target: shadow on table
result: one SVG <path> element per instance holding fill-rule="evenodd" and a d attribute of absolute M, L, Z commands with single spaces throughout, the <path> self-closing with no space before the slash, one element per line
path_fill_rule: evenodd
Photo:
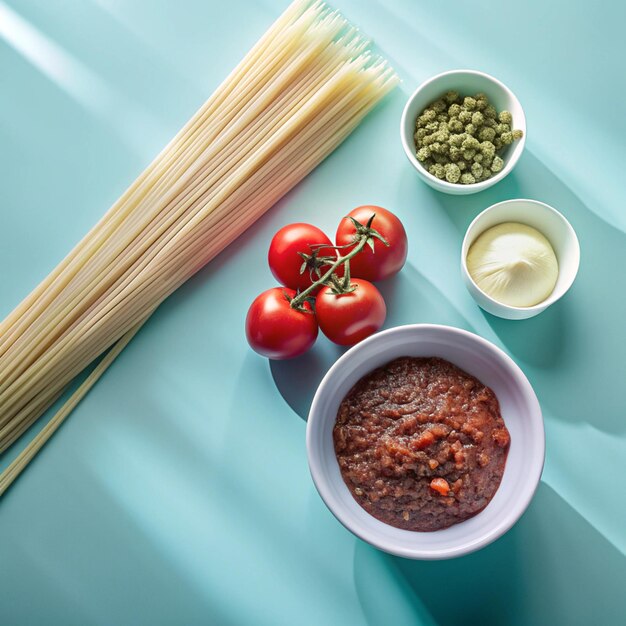
<path fill-rule="evenodd" d="M 285 401 L 302 420 L 307 420 L 309 410 L 317 387 L 328 370 L 337 359 L 346 349 L 332 344 L 324 338 L 320 337 L 314 348 L 302 356 L 295 359 L 283 361 L 270 361 L 271 373 L 277 388 Z"/>
<path fill-rule="evenodd" d="M 404 593 L 407 584 L 414 596 L 404 600 L 405 606 L 412 606 L 415 621 L 401 620 L 397 624 L 426 623 L 431 615 L 437 624 L 458 626 L 480 624 L 484 626 L 510 624 L 619 624 L 626 612 L 626 597 L 623 591 L 623 582 L 626 578 L 626 558 L 546 484 L 541 484 L 534 501 L 520 522 L 508 533 L 495 543 L 471 555 L 447 561 L 412 561 L 386 555 L 386 570 L 393 569 L 401 574 L 397 593 Z M 354 567 L 355 584 L 365 613 L 376 618 L 382 609 L 374 601 L 376 594 L 376 578 L 373 574 L 372 567 L 374 549 L 359 541 L 356 549 Z M 384 623 L 373 618 L 371 624 Z"/>
<path fill-rule="evenodd" d="M 433 203 L 439 206 L 458 230 L 460 238 L 472 220 L 480 211 L 494 203 L 517 197 L 535 198 L 554 206 L 564 214 L 576 230 L 581 246 L 581 264 L 578 276 L 571 290 L 557 303 L 535 318 L 519 321 L 504 320 L 483 312 L 485 319 L 531 380 L 543 404 L 559 419 L 570 422 L 585 421 L 608 433 L 623 433 L 626 429 L 620 392 L 623 381 L 621 364 L 626 353 L 626 333 L 622 332 L 625 306 L 626 234 L 603 219 L 599 212 L 590 208 L 560 179 L 527 149 L 515 170 L 505 180 L 484 192 L 467 196 L 452 196 L 429 190 Z M 602 399 L 603 411 L 598 411 L 598 398 Z M 418 183 L 406 180 L 407 185 Z"/>
<path fill-rule="evenodd" d="M 558 419 L 568 422 L 589 422 L 604 432 L 621 433 L 626 427 L 619 391 L 622 383 L 619 365 L 626 353 L 626 333 L 616 332 L 623 327 L 623 269 L 626 265 L 626 235 L 609 224 L 585 206 L 575 194 L 531 153 L 526 152 L 515 171 L 501 183 L 479 194 L 467 196 L 450 196 L 429 190 L 435 210 L 439 207 L 458 231 L 460 238 L 475 215 L 491 204 L 509 198 L 524 196 L 548 202 L 563 212 L 577 231 L 581 243 L 582 257 L 579 275 L 572 289 L 564 298 L 537 317 L 520 321 L 504 320 L 483 312 L 486 321 L 532 382 L 544 408 Z M 413 266 L 407 265 L 398 276 L 378 285 L 389 306 L 385 327 L 421 322 L 443 323 L 474 330 L 460 311 L 451 303 L 437 286 L 431 283 Z M 305 419 L 316 388 L 325 373 L 342 352 L 321 336 L 314 350 L 297 360 L 271 363 L 272 375 L 281 394 L 298 415 Z M 414 185 L 424 186 L 408 167 L 400 184 L 409 195 Z M 597 398 L 602 398 L 603 411 L 597 411 Z M 594 393 L 582 393 L 587 386 Z"/>
<path fill-rule="evenodd" d="M 567 303 L 561 300 L 552 305 L 540 315 L 530 319 L 513 321 L 500 318 L 481 310 L 488 323 L 513 355 L 525 363 L 538 369 L 558 367 L 567 339 L 568 320 L 569 312 Z"/>

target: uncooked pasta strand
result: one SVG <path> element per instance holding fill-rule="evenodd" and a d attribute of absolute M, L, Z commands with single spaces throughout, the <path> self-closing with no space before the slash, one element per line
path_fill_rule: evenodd
<path fill-rule="evenodd" d="M 33 302 L 41 299 L 42 293 L 67 267 L 88 245 L 90 236 L 95 234 L 104 226 L 111 223 L 120 206 L 127 200 L 131 198 L 136 190 L 141 188 L 141 183 L 155 170 L 163 156 L 167 155 L 168 149 L 172 150 L 179 136 L 185 136 L 188 132 L 188 127 L 193 126 L 196 117 L 202 117 L 210 113 L 213 107 L 209 106 L 211 99 L 210 99 L 195 117 L 187 124 L 179 134 L 135 182 L 105 216 L 65 259 L 43 282 L 0 326 L 0 339 L 6 337 L 10 325 L 31 306 Z M 281 30 L 275 27 L 282 21 L 282 17 L 254 48 L 267 48 L 267 39 L 276 46 L 276 39 Z M 246 70 L 252 61 L 258 61 L 257 50 L 253 49 L 242 63 L 242 69 Z M 222 86 L 227 94 L 229 80 L 228 78 Z M 0 340 L 0 356 L 4 350 L 4 341 Z M 219 100 L 218 96 L 222 91 L 218 89 L 212 99 Z M 22 322 L 22 326 L 26 325 L 30 318 L 26 317 Z M 219 116 L 218 120 L 224 124 L 228 121 Z M 289 13 L 294 14 L 298 11 L 287 11 L 283 18 Z M 244 85 L 248 90 L 251 86 L 245 81 Z M 46 302 L 41 301 L 40 306 L 45 306 Z M 230 78 L 237 75 L 237 69 Z"/>
<path fill-rule="evenodd" d="M 313 115 L 320 103 L 332 97 L 334 89 L 341 83 L 342 73 L 348 74 L 353 68 L 348 67 L 342 69 L 332 81 L 326 84 L 325 89 L 320 90 L 301 110 L 298 116 L 291 119 L 276 132 L 273 141 L 268 142 L 267 146 L 263 144 L 247 158 L 242 167 L 245 167 L 244 173 L 251 172 L 259 167 L 259 163 L 275 150 L 276 146 L 287 140 L 300 126 L 306 126 L 305 135 L 317 132 L 317 125 L 320 121 L 309 123 L 309 115 Z M 213 205 L 225 201 L 226 197 L 234 193 L 234 187 L 239 186 L 239 182 L 242 178 L 242 172 L 238 170 L 229 176 L 223 185 L 219 195 L 211 201 Z M 65 344 L 62 339 L 53 349 L 49 350 L 43 358 L 26 376 L 19 379 L 19 384 L 22 388 L 29 378 L 35 376 L 37 371 L 53 358 L 55 353 L 64 349 Z M 198 215 L 193 216 L 190 223 L 184 224 L 182 228 L 183 233 L 197 225 L 207 212 L 206 209 Z M 19 367 L 14 366 L 13 372 L 7 376 L 3 388 L 17 378 L 20 371 Z M 341 100 L 327 110 L 326 117 L 333 117 L 344 101 Z M 60 313 L 61 318 L 67 316 L 71 310 L 75 308 L 75 302 L 70 301 Z M 183 236 L 179 233 L 171 245 L 181 245 L 183 241 L 177 241 Z M 349 94 L 344 96 L 343 100 L 348 98 Z M 5 399 L 1 394 L 0 401 Z M 28 353 L 28 357 L 32 360 L 32 356 Z M 358 85 L 353 89 L 360 89 Z"/>
<path fill-rule="evenodd" d="M 332 140 L 332 144 L 327 144 L 318 150 L 318 152 L 310 153 L 307 162 L 294 174 L 296 180 L 300 180 L 320 159 L 322 154 L 327 154 L 334 148 L 335 144 L 341 142 L 351 131 L 352 127 L 346 127 L 343 135 L 335 135 Z M 247 228 L 248 225 L 254 221 L 254 213 L 257 208 L 258 202 L 257 205 L 252 205 L 244 218 L 240 224 L 232 224 L 228 230 L 224 230 L 222 235 L 225 239 L 232 238 Z M 7 434 L 0 432 L 0 451 L 6 447 L 27 428 L 21 428 L 19 433 L 15 433 L 10 438 L 9 443 L 7 443 Z M 281 183 L 284 187 L 285 191 L 293 186 L 293 182 L 287 178 L 287 180 L 267 180 L 268 183 L 276 184 Z M 275 191 L 277 198 L 283 195 L 283 187 L 279 186 Z M 78 374 L 84 367 L 83 363 L 78 366 L 74 365 L 74 371 Z M 199 251 L 206 243 L 202 241 L 195 247 L 195 251 Z M 363 116 L 375 101 L 370 103 L 362 112 Z M 66 382 L 62 381 L 60 385 L 61 387 L 65 386 Z M 216 242 L 216 247 L 219 247 L 221 242 Z M 92 359 L 86 359 L 88 363 Z M 359 123 L 356 119 L 354 124 Z M 185 279 L 184 275 L 181 280 Z M 105 345 L 109 342 L 106 340 Z M 73 378 L 72 374 L 69 379 Z M 233 233 L 234 230 L 238 231 Z"/>
<path fill-rule="evenodd" d="M 0 439 L 0 452 L 4 449 L 32 424 L 36 415 L 25 424 L 7 440 L 8 438 Z M 319 160 L 319 154 L 313 154 L 309 163 L 305 165 L 304 172 L 296 172 L 296 180 L 298 180 L 314 166 Z M 248 225 L 254 221 L 254 211 L 252 210 L 238 226 L 238 229 L 241 233 Z M 293 183 L 286 180 L 286 190 L 292 187 Z M 352 128 L 347 128 L 344 132 L 346 137 L 351 132 Z M 339 142 L 345 137 L 341 136 L 336 136 L 334 141 Z M 76 368 L 76 373 L 81 372 L 84 366 L 80 365 Z M 323 150 L 327 153 L 332 150 L 333 146 L 329 146 Z M 232 237 L 233 233 L 226 231 L 223 235 Z M 232 226 L 237 226 L 236 224 L 232 224 L 230 230 L 233 230 Z M 279 190 L 278 197 L 282 194 Z"/>
<path fill-rule="evenodd" d="M 103 268 L 94 261 L 90 264 L 95 268 L 92 271 L 95 276 L 97 276 L 101 273 Z M 75 314 L 75 301 L 71 301 L 73 302 L 68 302 L 66 308 L 73 311 Z M 49 322 L 56 327 L 59 325 L 59 321 L 58 317 Z M 29 348 L 29 354 L 32 358 L 34 352 Z M 127 242 L 124 242 L 123 248 L 127 247 Z M 33 333 L 33 327 L 28 331 Z M 81 297 L 80 293 L 75 296 L 77 297 Z M 67 315 L 66 311 L 65 313 L 62 313 L 63 316 Z M 169 219 L 174 219 L 178 216 L 173 216 L 175 217 Z M 212 177 L 215 178 L 215 173 Z M 213 164 L 210 165 L 213 167 Z"/>
<path fill-rule="evenodd" d="M 94 328 L 89 329 L 92 331 L 93 329 Z M 186 246 L 185 245 L 185 247 L 186 247 Z"/>
<path fill-rule="evenodd" d="M 122 249 L 126 249 L 128 245 L 132 240 L 132 235 L 118 245 Z M 36 354 L 30 346 L 26 351 L 31 360 L 35 359 Z M 76 315 L 76 306 L 75 302 L 67 303 L 66 308 L 73 311 Z M 94 270 L 99 274 L 101 271 L 94 259 L 90 265 L 95 268 Z M 48 324 L 54 326 L 58 331 L 59 325 L 58 320 L 53 320 Z M 29 335 L 33 333 L 36 327 L 34 324 L 28 331 Z M 99 287 L 101 291 L 105 289 L 106 285 L 103 281 Z M 43 345 L 39 345 L 40 349 L 44 349 L 48 346 Z M 13 375 L 17 374 L 16 370 L 13 368 Z M 19 366 L 19 361 L 14 361 L 14 366 L 17 362 Z M 67 315 L 63 312 L 63 316 Z M 5 377 L 5 381 L 8 382 L 8 381 Z M 48 337 L 50 337 L 48 332 Z"/>
<path fill-rule="evenodd" d="M 146 320 L 159 303 L 199 270 L 328 155 L 352 130 L 362 118 L 398 81 L 386 64 L 367 50 L 367 42 L 338 14 L 319 2 L 295 1 L 193 117 L 68 256 L 0 325 L 0 451 L 6 449 L 33 423 L 80 372 L 111 346 L 107 358 L 132 329 Z M 32 445 L 9 475 L 19 472 L 40 446 Z M 54 431 L 52 424 L 43 437 Z"/>
<path fill-rule="evenodd" d="M 151 176 L 156 175 L 179 156 L 184 147 L 180 145 L 201 126 L 200 121 L 215 112 L 217 106 L 227 98 L 253 63 L 257 61 L 281 32 L 299 15 L 305 11 L 306 3 L 294 2 L 258 41 L 242 61 L 224 81 L 190 121 L 179 132 L 125 192 L 88 234 L 44 280 L 4 321 L 0 322 L 0 341 L 4 338 L 13 324 L 22 318 L 32 305 L 38 303 L 42 295 L 66 269 L 69 264 L 90 244 L 91 240 L 114 216 L 120 208 L 133 199 L 145 187 L 145 183 Z M 313 11 L 322 3 L 316 2 L 308 10 Z M 0 356 L 2 353 L 2 340 L 0 342 Z"/>
<path fill-rule="evenodd" d="M 0 476 L 0 496 L 4 493 L 60 426 L 67 417 L 104 373 L 139 330 L 144 322 L 137 325 L 122 337 L 116 343 L 89 375 L 44 427 L 6 469 Z"/>

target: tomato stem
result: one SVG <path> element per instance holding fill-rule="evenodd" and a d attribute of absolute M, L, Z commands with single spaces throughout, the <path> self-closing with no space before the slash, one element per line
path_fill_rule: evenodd
<path fill-rule="evenodd" d="M 339 246 L 336 246 L 324 244 L 314 244 L 310 246 L 313 250 L 314 249 L 328 248 L 336 250 L 344 249 L 350 247 L 354 245 L 354 242 L 350 242 L 350 243 Z"/>
<path fill-rule="evenodd" d="M 347 292 L 350 287 L 350 279 L 349 260 L 358 254 L 368 244 L 369 234 L 359 235 L 359 240 L 357 244 L 349 253 L 344 256 L 338 255 L 337 259 L 323 275 L 306 289 L 291 300 L 291 307 L 298 309 L 302 307 L 303 303 L 306 299 L 315 289 L 324 284 L 332 277 L 336 269 L 342 265 L 346 265 L 346 273 L 347 281 L 343 280 L 343 286 Z"/>
<path fill-rule="evenodd" d="M 369 245 L 374 253 L 374 239 L 379 239 L 386 247 L 390 245 L 382 235 L 371 226 L 377 214 L 374 213 L 368 220 L 365 226 L 349 215 L 348 219 L 352 222 L 355 228 L 354 242 L 340 246 L 316 245 L 310 246 L 314 251 L 312 257 L 315 262 L 315 270 L 319 278 L 303 291 L 291 299 L 290 306 L 303 312 L 308 312 L 304 307 L 304 303 L 318 287 L 329 284 L 336 295 L 348 293 L 356 289 L 351 285 L 350 260 L 362 251 L 365 246 Z M 342 256 L 338 253 L 336 259 L 324 274 L 320 276 L 321 259 L 326 260 L 327 257 L 318 258 L 317 253 L 323 248 L 331 248 L 335 250 L 340 250 L 354 246 L 346 255 Z M 334 273 L 341 265 L 345 265 L 343 281 L 339 279 Z M 311 256 L 300 253 L 307 264 Z"/>
<path fill-rule="evenodd" d="M 344 274 L 343 289 L 347 291 L 350 287 L 350 259 L 346 259 L 344 267 Z"/>

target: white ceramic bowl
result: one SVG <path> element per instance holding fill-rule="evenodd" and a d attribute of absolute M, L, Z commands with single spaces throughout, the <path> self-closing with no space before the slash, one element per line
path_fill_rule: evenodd
<path fill-rule="evenodd" d="M 570 288 L 578 272 L 580 257 L 580 247 L 575 231 L 565 217 L 555 209 L 544 203 L 527 199 L 516 199 L 501 202 L 487 208 L 476 217 L 467 229 L 462 245 L 461 258 L 461 269 L 463 278 L 467 288 L 479 306 L 491 314 L 507 319 L 519 320 L 529 318 L 539 314 L 563 296 Z M 550 241 L 556 255 L 559 267 L 557 282 L 553 291 L 548 298 L 538 304 L 528 307 L 515 307 L 498 302 L 483 292 L 473 280 L 468 271 L 466 261 L 469 249 L 478 236 L 486 230 L 503 222 L 519 222 L 537 229 Z"/>
<path fill-rule="evenodd" d="M 329 509 L 346 528 L 362 539 L 382 550 L 403 557 L 417 559 L 442 559 L 460 556 L 474 551 L 492 542 L 512 527 L 527 507 L 537 487 L 543 467 L 545 447 L 542 414 L 536 395 L 522 371 L 504 352 L 486 340 L 470 332 L 447 326 L 420 324 L 393 328 L 374 335 L 352 348 L 338 359 L 320 383 L 310 410 L 307 427 L 307 447 L 310 470 L 316 487 Z M 389 361 L 402 356 L 434 356 L 446 359 L 476 377 L 494 391 L 500 403 L 502 415 L 511 436 L 510 450 L 501 484 L 494 497 L 484 510 L 467 520 L 446 529 L 432 532 L 416 532 L 399 529 L 377 520 L 357 504 L 343 480 L 335 454 L 332 434 L 339 405 L 351 388 L 361 377 Z"/>
<path fill-rule="evenodd" d="M 400 130 L 402 144 L 408 159 L 424 181 L 434 189 L 450 194 L 463 195 L 475 193 L 491 187 L 509 174 L 517 163 L 524 149 L 526 138 L 526 122 L 523 110 L 516 96 L 502 83 L 490 75 L 475 70 L 453 70 L 435 76 L 420 85 L 410 97 L 402 114 Z M 478 183 L 467 185 L 450 183 L 439 179 L 428 172 L 416 158 L 414 138 L 416 119 L 426 106 L 450 90 L 454 90 L 465 96 L 481 92 L 485 93 L 498 112 L 508 110 L 513 116 L 513 128 L 523 130 L 524 136 L 507 147 L 500 155 L 504 161 L 503 169 L 489 179 Z"/>

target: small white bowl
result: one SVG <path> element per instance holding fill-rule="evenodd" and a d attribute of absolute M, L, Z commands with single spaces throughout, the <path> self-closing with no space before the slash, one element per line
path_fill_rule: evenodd
<path fill-rule="evenodd" d="M 502 318 L 516 320 L 525 319 L 536 316 L 562 297 L 570 288 L 577 274 L 580 260 L 580 247 L 575 231 L 565 217 L 555 209 L 544 203 L 527 199 L 515 199 L 501 202 L 487 208 L 476 217 L 467 229 L 462 245 L 461 258 L 461 270 L 466 287 L 479 306 L 489 313 Z M 481 233 L 494 226 L 506 222 L 518 222 L 533 227 L 542 233 L 550 242 L 556 255 L 559 267 L 558 277 L 554 290 L 547 299 L 533 306 L 527 307 L 517 307 L 504 304 L 492 298 L 479 288 L 470 275 L 466 263 L 468 252 L 472 244 Z"/>
<path fill-rule="evenodd" d="M 357 536 L 380 549 L 402 557 L 429 560 L 456 557 L 475 551 L 494 541 L 512 527 L 528 506 L 539 482 L 544 462 L 545 446 L 543 422 L 538 400 L 527 378 L 509 356 L 487 340 L 464 330 L 440 325 L 418 324 L 393 328 L 376 334 L 350 349 L 335 362 L 319 385 L 312 404 L 307 423 L 307 446 L 309 465 L 313 480 L 322 498 L 330 510 L 343 525 Z M 343 480 L 334 450 L 333 430 L 339 405 L 348 392 L 359 379 L 381 365 L 401 356 L 432 356 L 444 358 L 476 377 L 493 390 L 499 400 L 502 416 L 511 435 L 511 443 L 502 481 L 494 497 L 484 510 L 471 518 L 448 528 L 432 532 L 416 532 L 399 529 L 379 521 L 364 510 L 354 499 Z"/>
<path fill-rule="evenodd" d="M 515 166 L 523 151 L 526 139 L 526 120 L 522 107 L 513 92 L 495 78 L 482 72 L 471 70 L 453 70 L 436 75 L 420 85 L 408 100 L 402 115 L 400 129 L 402 145 L 409 160 L 418 173 L 427 184 L 436 190 L 455 195 L 464 195 L 476 193 L 492 186 L 508 175 Z M 523 138 L 515 141 L 499 154 L 504 161 L 504 169 L 485 181 L 467 185 L 452 183 L 439 179 L 428 172 L 416 158 L 414 137 L 416 120 L 420 113 L 432 102 L 451 90 L 458 91 L 462 96 L 474 95 L 481 92 L 486 94 L 490 102 L 498 112 L 506 110 L 512 114 L 513 128 L 523 131 Z"/>

